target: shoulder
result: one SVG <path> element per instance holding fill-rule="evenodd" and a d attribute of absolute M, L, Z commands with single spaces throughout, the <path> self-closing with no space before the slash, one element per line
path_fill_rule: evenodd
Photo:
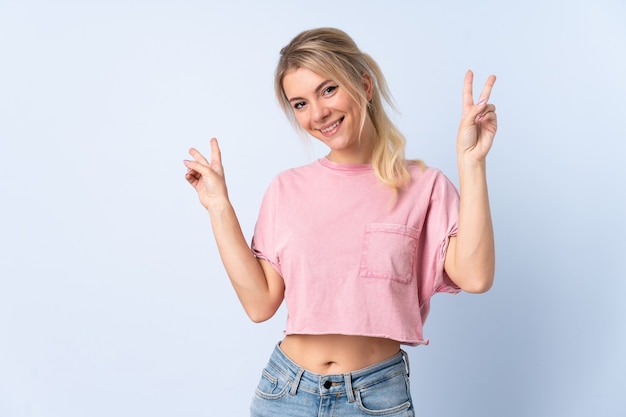
<path fill-rule="evenodd" d="M 446 199 L 450 196 L 458 195 L 458 191 L 455 185 L 443 171 L 435 167 L 431 167 L 419 162 L 415 162 L 407 161 L 407 168 L 411 177 L 411 181 L 407 186 L 408 190 L 422 195 L 426 194 L 435 199 Z"/>
<path fill-rule="evenodd" d="M 276 175 L 276 179 L 289 178 L 294 177 L 311 175 L 313 173 L 320 170 L 321 166 L 318 159 L 314 161 L 307 164 L 291 168 L 290 168 L 280 172 Z"/>
<path fill-rule="evenodd" d="M 319 167 L 317 161 L 309 164 L 287 169 L 278 173 L 271 181 L 265 193 L 271 195 L 283 194 L 283 191 L 289 190 L 291 194 L 300 188 L 305 187 L 315 178 L 319 176 Z"/>
<path fill-rule="evenodd" d="M 412 181 L 422 182 L 445 183 L 451 183 L 450 179 L 446 176 L 444 172 L 438 168 L 425 165 L 422 161 L 407 161 L 406 165 Z"/>

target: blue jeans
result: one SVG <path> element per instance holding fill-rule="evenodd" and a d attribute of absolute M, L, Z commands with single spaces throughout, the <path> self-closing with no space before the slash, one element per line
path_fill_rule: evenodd
<path fill-rule="evenodd" d="M 318 375 L 305 370 L 291 361 L 277 345 L 259 381 L 251 407 L 251 417 L 326 417 L 379 416 L 414 417 L 414 410 L 410 394 L 408 357 L 404 351 L 385 361 L 351 373 L 332 375 Z"/>

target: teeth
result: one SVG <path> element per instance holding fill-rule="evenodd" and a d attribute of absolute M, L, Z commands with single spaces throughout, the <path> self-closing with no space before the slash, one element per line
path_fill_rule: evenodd
<path fill-rule="evenodd" d="M 339 125 L 340 121 L 337 121 L 337 122 L 327 128 L 319 130 L 322 131 L 320 132 L 326 133 L 333 130 L 334 129 Z"/>

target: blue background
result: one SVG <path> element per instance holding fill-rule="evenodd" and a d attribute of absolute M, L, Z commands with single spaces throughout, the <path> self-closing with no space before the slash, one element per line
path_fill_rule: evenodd
<path fill-rule="evenodd" d="M 393 117 L 409 139 L 408 155 L 440 168 L 457 184 L 455 149 L 463 76 L 469 67 L 476 72 L 476 90 L 491 72 L 499 76 L 491 100 L 497 105 L 500 127 L 489 160 L 489 182 L 497 243 L 497 275 L 494 287 L 487 295 L 436 295 L 425 331 L 431 345 L 410 349 L 413 396 L 420 416 L 626 416 L 626 387 L 625 226 L 626 4 L 621 1 L 459 1 L 267 1 L 0 1 L 0 417 L 199 416 L 245 416 L 263 364 L 282 335 L 285 311 L 258 326 L 248 321 L 221 267 L 207 216 L 184 179 L 186 150 L 193 145 L 208 153 L 210 136 L 220 138 L 230 194 L 248 240 L 251 235 L 262 195 L 271 179 L 281 170 L 309 162 L 326 152 L 314 142 L 303 142 L 280 111 L 273 94 L 273 73 L 280 48 L 301 30 L 325 25 L 344 29 L 382 66 L 401 112 Z"/>

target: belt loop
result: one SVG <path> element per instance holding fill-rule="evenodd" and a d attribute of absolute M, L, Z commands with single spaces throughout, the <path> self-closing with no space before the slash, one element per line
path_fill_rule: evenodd
<path fill-rule="evenodd" d="M 354 393 L 352 386 L 352 381 L 351 374 L 347 373 L 343 375 L 345 383 L 347 396 L 349 404 L 350 403 L 355 402 L 355 398 Z"/>
<path fill-rule="evenodd" d="M 305 370 L 301 368 L 300 367 L 292 384 L 290 389 L 289 394 L 293 396 L 296 395 L 299 384 L 302 376 Z"/>
<path fill-rule="evenodd" d="M 408 354 L 403 350 L 401 350 L 402 355 L 404 360 L 407 372 L 407 377 L 410 377 L 410 367 Z"/>

